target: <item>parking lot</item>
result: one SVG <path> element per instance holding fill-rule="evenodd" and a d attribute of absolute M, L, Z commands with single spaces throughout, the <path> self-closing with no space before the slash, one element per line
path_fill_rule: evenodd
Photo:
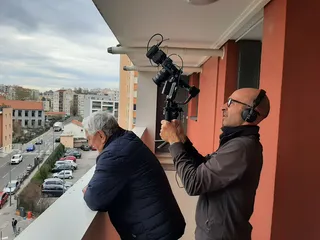
<path fill-rule="evenodd" d="M 0 231 L 3 239 L 9 240 L 14 239 L 13 233 L 11 225 L 11 220 L 14 216 L 18 221 L 18 227 L 20 227 L 22 231 L 32 223 L 32 219 L 24 219 L 15 215 L 15 203 L 11 207 L 7 202 L 3 209 L 0 210 Z M 96 158 L 98 155 L 98 151 L 84 151 L 80 150 L 82 157 L 76 161 L 78 168 L 73 173 L 73 179 L 67 179 L 66 181 L 74 183 L 78 181 L 86 172 L 94 166 L 96 162 Z M 39 204 L 50 205 L 59 198 L 42 198 L 39 202 Z"/>
<path fill-rule="evenodd" d="M 67 179 L 64 181 L 75 183 L 90 169 L 95 165 L 96 161 L 96 157 L 98 156 L 98 152 L 96 151 L 84 151 L 80 150 L 82 157 L 76 160 L 77 166 L 77 170 L 74 170 L 73 173 L 73 179 Z M 51 197 L 49 198 L 42 198 L 42 200 L 41 200 L 43 205 L 50 205 L 57 199 L 59 198 L 55 197 Z"/>

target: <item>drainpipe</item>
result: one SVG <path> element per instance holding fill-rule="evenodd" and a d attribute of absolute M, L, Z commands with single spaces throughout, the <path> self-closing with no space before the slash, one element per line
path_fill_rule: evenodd
<path fill-rule="evenodd" d="M 123 69 L 125 71 L 133 71 L 150 72 L 157 72 L 162 69 L 162 67 L 142 66 L 124 66 Z M 191 74 L 192 73 L 199 73 L 203 70 L 202 69 L 201 67 L 184 67 L 183 70 L 184 74 L 187 75 Z"/>
<path fill-rule="evenodd" d="M 183 56 L 181 55 L 196 56 L 206 56 L 219 57 L 223 57 L 224 51 L 223 49 L 214 49 L 194 48 L 187 48 L 167 47 L 161 47 L 159 48 L 167 54 L 177 54 Z M 144 47 L 110 47 L 106 50 L 111 54 L 122 54 L 137 53 L 146 54 L 148 48 Z"/>

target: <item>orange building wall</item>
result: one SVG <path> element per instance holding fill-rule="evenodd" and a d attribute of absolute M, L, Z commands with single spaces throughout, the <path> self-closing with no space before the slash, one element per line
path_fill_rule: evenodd
<path fill-rule="evenodd" d="M 3 116 L 4 115 L 0 114 L 0 147 L 4 146 L 3 145 Z"/>
<path fill-rule="evenodd" d="M 2 147 L 6 147 L 6 151 L 11 151 L 12 139 L 13 122 L 12 119 L 12 108 L 3 108 L 2 110 L 2 114 L 0 114 L 0 146 Z"/>
<path fill-rule="evenodd" d="M 198 114 L 197 121 L 192 120 L 188 120 L 188 125 L 187 134 L 199 152 L 203 155 L 214 152 L 218 145 L 222 118 L 221 112 L 221 108 L 227 97 L 236 89 L 237 75 L 237 62 L 238 52 L 234 41 L 229 41 L 225 47 L 225 58 L 218 60 L 218 58 L 210 58 L 202 67 L 202 72 L 199 78 L 199 84 L 200 92 L 198 100 Z"/>
<path fill-rule="evenodd" d="M 126 129 L 128 128 L 128 119 L 129 117 L 127 109 L 127 105 L 129 100 L 128 97 L 128 88 L 130 72 L 129 71 L 125 71 L 123 70 L 123 66 L 128 66 L 132 65 L 127 55 L 121 55 L 120 58 L 120 75 L 119 92 L 120 90 L 119 96 L 119 104 L 118 121 L 120 126 Z"/>
<path fill-rule="evenodd" d="M 320 34 L 318 33 L 320 2 L 310 0 L 303 2 L 296 0 L 273 0 L 266 7 L 264 13 L 264 26 L 261 69 L 261 87 L 266 89 L 271 101 L 271 110 L 269 118 L 262 124 L 261 129 L 262 142 L 264 146 L 264 167 L 258 194 L 255 215 L 254 239 L 261 240 L 320 240 L 320 209 L 319 172 L 320 168 L 319 155 L 319 141 L 320 129 L 317 124 L 320 114 L 318 104 L 320 84 L 319 60 L 320 52 Z"/>

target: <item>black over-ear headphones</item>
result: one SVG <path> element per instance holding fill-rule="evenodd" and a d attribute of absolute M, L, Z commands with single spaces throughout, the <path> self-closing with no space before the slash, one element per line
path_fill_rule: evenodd
<path fill-rule="evenodd" d="M 259 114 L 255 109 L 261 102 L 264 98 L 266 94 L 266 91 L 261 89 L 257 97 L 253 102 L 253 105 L 250 107 L 249 107 L 242 111 L 241 115 L 243 120 L 249 123 L 255 122 Z"/>

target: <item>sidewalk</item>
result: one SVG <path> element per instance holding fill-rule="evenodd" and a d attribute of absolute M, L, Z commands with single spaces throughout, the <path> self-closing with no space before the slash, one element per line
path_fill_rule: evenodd
<path fill-rule="evenodd" d="M 8 202 L 4 208 L 3 208 L 0 214 L 0 224 L 1 222 L 0 229 L 0 240 L 1 240 L 1 233 L 2 235 L 2 239 L 5 240 L 12 240 L 15 238 L 13 232 L 12 226 L 11 224 L 12 218 L 13 218 L 17 219 L 18 223 L 17 224 L 17 229 L 19 229 L 19 226 L 21 232 L 26 228 L 32 223 L 33 219 L 24 219 L 21 217 L 16 215 L 16 201 L 12 198 L 12 204 L 10 207 Z"/>

